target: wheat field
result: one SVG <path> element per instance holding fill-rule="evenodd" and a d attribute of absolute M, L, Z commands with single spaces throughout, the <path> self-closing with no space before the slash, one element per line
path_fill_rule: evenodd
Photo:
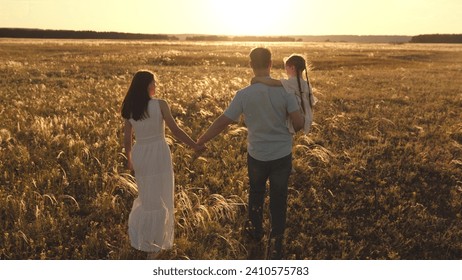
<path fill-rule="evenodd" d="M 90 259 L 144 259 L 146 255 L 130 248 L 127 231 L 128 215 L 137 192 L 134 179 L 125 168 L 120 105 L 134 73 L 141 68 L 156 72 L 158 83 L 157 96 L 167 100 L 178 123 L 196 139 L 226 107 L 237 90 L 249 84 L 251 76 L 247 55 L 252 47 L 266 45 L 273 51 L 273 77 L 284 77 L 282 58 L 293 53 L 305 54 L 311 64 L 310 78 L 319 102 L 315 108 L 315 125 L 308 137 L 298 133 L 294 139 L 294 172 L 290 179 L 285 259 L 462 259 L 462 45 L 318 43 L 207 43 L 82 40 L 24 40 L 0 39 L 0 50 L 0 259 Z M 246 219 L 248 186 L 246 166 L 246 132 L 241 123 L 233 126 L 208 144 L 208 150 L 198 158 L 167 131 L 175 172 L 175 246 L 161 256 L 165 259 L 250 259 L 250 247 L 241 230 Z"/>

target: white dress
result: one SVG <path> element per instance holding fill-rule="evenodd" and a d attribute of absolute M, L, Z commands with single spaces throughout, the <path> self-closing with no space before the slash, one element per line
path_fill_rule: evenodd
<path fill-rule="evenodd" d="M 138 191 L 138 197 L 134 200 L 132 209 L 130 213 L 128 223 L 131 246 L 139 250 L 147 252 L 157 252 L 163 249 L 168 249 L 172 247 L 174 235 L 174 176 L 170 150 L 165 138 L 165 126 L 160 108 L 159 100 L 154 99 L 149 101 L 148 108 L 149 117 L 140 121 L 130 120 L 135 132 L 135 143 L 132 150 L 132 157 Z"/>
<path fill-rule="evenodd" d="M 301 101 L 303 98 L 304 111 L 300 110 L 304 116 L 305 122 L 303 130 L 306 135 L 310 132 L 313 120 L 313 111 L 312 107 L 317 103 L 317 98 L 313 97 L 313 92 L 311 86 L 304 79 L 300 79 L 302 92 L 300 92 L 297 79 L 296 77 L 291 77 L 288 79 L 282 79 L 280 80 L 285 90 L 290 94 L 294 94 L 296 97 L 300 107 L 302 102 Z M 287 121 L 287 125 L 290 133 L 294 134 L 295 133 L 290 116 Z"/>

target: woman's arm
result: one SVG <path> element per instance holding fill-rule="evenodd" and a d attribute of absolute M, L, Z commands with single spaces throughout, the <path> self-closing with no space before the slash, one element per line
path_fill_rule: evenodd
<path fill-rule="evenodd" d="M 177 139 L 186 144 L 192 148 L 197 152 L 202 150 L 206 148 L 202 145 L 199 145 L 183 130 L 178 126 L 172 115 L 169 107 L 166 101 L 164 100 L 159 100 L 159 102 L 163 117 L 166 124 L 168 126 L 172 133 Z"/>
<path fill-rule="evenodd" d="M 133 165 L 131 156 L 133 137 L 133 129 L 131 123 L 126 119 L 125 118 L 124 125 L 124 144 L 125 154 L 127 158 L 127 168 L 131 170 L 133 170 Z"/>

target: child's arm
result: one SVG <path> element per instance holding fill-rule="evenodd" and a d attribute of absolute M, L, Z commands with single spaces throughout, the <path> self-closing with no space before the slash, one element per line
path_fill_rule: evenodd
<path fill-rule="evenodd" d="M 282 84 L 280 80 L 272 79 L 273 78 L 259 77 L 254 77 L 253 79 L 252 77 L 251 84 L 260 83 L 262 83 L 269 86 L 278 87 L 282 86 Z"/>

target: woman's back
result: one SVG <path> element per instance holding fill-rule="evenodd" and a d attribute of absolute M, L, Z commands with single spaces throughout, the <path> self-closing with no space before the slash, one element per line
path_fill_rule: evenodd
<path fill-rule="evenodd" d="M 136 121 L 130 118 L 130 122 L 134 128 L 135 132 L 136 143 L 140 144 L 153 141 L 158 140 L 164 139 L 165 133 L 165 127 L 163 118 L 158 99 L 153 99 L 149 101 L 147 110 L 149 115 L 148 117 L 142 120 Z"/>

